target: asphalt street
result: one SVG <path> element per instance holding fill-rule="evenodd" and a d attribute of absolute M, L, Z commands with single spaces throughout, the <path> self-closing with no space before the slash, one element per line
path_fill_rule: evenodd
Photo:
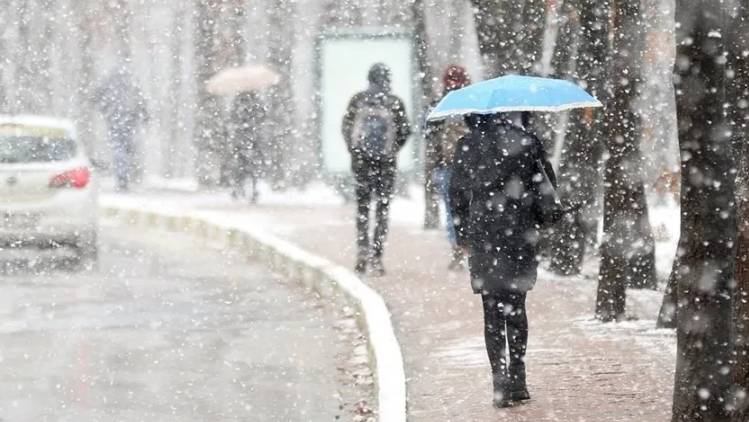
<path fill-rule="evenodd" d="M 0 253 L 0 421 L 333 421 L 342 416 L 343 396 L 352 394 L 341 387 L 340 361 L 350 354 L 349 346 L 335 329 L 336 317 L 313 301 L 297 285 L 277 280 L 265 269 L 233 253 L 218 251 L 180 234 L 136 233 L 131 228 L 108 225 L 102 228 L 100 265 L 97 270 L 81 271 L 43 254 L 31 256 L 31 262 L 17 267 L 18 257 Z"/>

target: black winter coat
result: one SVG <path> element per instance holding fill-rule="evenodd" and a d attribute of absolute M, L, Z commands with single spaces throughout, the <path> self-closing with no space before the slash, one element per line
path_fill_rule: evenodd
<path fill-rule="evenodd" d="M 555 184 L 554 173 L 539 139 L 517 127 L 507 124 L 494 125 L 485 133 L 474 130 L 459 141 L 454 158 L 454 172 L 451 180 L 450 201 L 459 245 L 468 248 L 470 253 L 469 263 L 473 290 L 478 294 L 489 294 L 505 291 L 527 292 L 533 288 L 537 273 L 537 247 L 540 226 L 544 223 L 544 214 L 540 208 L 542 203 L 548 203 L 548 192 L 542 192 L 542 166 L 551 182 Z"/>

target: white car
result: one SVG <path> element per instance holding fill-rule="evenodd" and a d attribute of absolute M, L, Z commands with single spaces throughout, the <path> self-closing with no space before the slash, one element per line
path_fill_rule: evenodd
<path fill-rule="evenodd" d="M 77 137 L 73 122 L 67 120 L 30 116 L 0 116 L 0 249 L 33 247 L 46 248 L 65 246 L 75 248 L 82 262 L 95 263 L 97 256 L 97 235 L 98 231 L 97 210 L 97 185 L 93 176 L 93 169 L 84 149 Z"/>

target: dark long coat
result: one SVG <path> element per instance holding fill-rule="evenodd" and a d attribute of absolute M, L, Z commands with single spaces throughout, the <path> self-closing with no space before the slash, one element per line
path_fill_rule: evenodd
<path fill-rule="evenodd" d="M 238 94 L 232 105 L 231 114 L 231 123 L 229 131 L 230 141 L 230 150 L 235 162 L 236 170 L 245 175 L 253 174 L 257 177 L 262 171 L 264 156 L 263 145 L 266 135 L 267 121 L 267 111 L 265 105 L 257 94 L 252 92 Z"/>
<path fill-rule="evenodd" d="M 469 263 L 474 293 L 483 294 L 512 291 L 526 292 L 534 288 L 537 272 L 537 247 L 540 227 L 549 216 L 542 208 L 542 204 L 548 204 L 548 194 L 543 187 L 543 170 L 547 175 L 546 184 L 555 182 L 553 171 L 539 139 L 521 129 L 510 124 L 490 124 L 480 128 L 474 128 L 471 133 L 460 140 L 455 153 L 453 177 L 451 181 L 450 199 L 459 245 L 468 248 L 470 253 Z"/>

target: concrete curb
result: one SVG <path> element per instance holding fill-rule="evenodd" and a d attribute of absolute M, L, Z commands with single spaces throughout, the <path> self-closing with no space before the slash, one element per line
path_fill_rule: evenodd
<path fill-rule="evenodd" d="M 275 272 L 294 279 L 317 291 L 320 295 L 341 305 L 351 306 L 357 310 L 357 317 L 360 327 L 367 335 L 377 385 L 379 421 L 384 422 L 406 422 L 407 415 L 405 370 L 400 346 L 395 335 L 390 313 L 382 297 L 349 270 L 302 249 L 292 243 L 268 234 L 250 224 L 228 222 L 224 213 L 209 211 L 175 211 L 152 209 L 139 205 L 120 203 L 103 198 L 100 202 L 103 217 L 118 220 L 133 226 L 175 231 L 186 232 L 209 241 L 221 242 L 229 247 L 241 248 L 252 256 L 269 264 Z"/>

